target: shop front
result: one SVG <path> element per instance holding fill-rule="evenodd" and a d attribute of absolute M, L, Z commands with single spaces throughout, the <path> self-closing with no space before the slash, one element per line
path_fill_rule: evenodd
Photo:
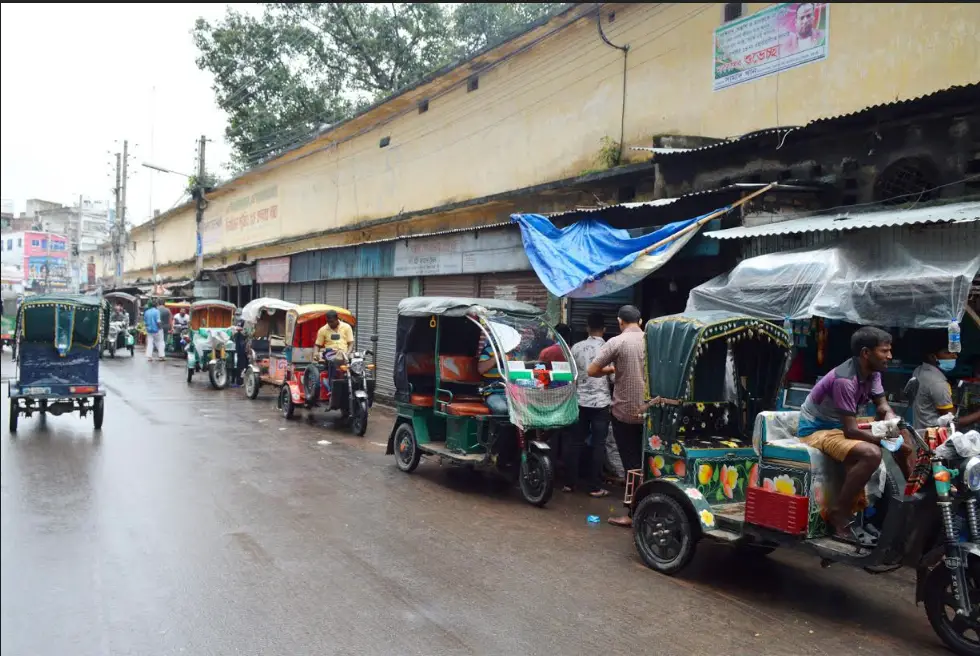
<path fill-rule="evenodd" d="M 886 393 L 895 410 L 909 413 L 902 392 L 914 369 L 923 362 L 923 345 L 945 335 L 953 319 L 962 332 L 962 348 L 955 370 L 947 374 L 955 390 L 958 381 L 974 376 L 972 363 L 980 352 L 980 330 L 975 309 L 968 307 L 970 293 L 980 269 L 980 204 L 963 204 L 918 214 L 913 212 L 878 212 L 848 217 L 814 217 L 753 228 L 739 228 L 708 233 L 714 240 L 745 239 L 745 252 L 762 253 L 744 259 L 730 271 L 691 290 L 686 311 L 719 310 L 747 314 L 783 325 L 794 334 L 795 353 L 780 400 L 784 409 L 797 409 L 818 379 L 850 356 L 849 337 L 863 324 L 887 329 L 893 336 L 893 360 L 883 379 Z M 776 237 L 786 246 L 798 240 L 818 245 L 782 251 L 773 249 Z M 928 218 L 929 223 L 915 221 Z"/>
<path fill-rule="evenodd" d="M 359 348 L 375 350 L 377 357 L 377 393 L 380 398 L 394 398 L 395 328 L 398 302 L 407 297 L 420 295 L 502 298 L 532 303 L 546 309 L 550 307 L 557 322 L 558 299 L 550 299 L 547 290 L 532 270 L 525 254 L 519 230 L 507 224 L 476 230 L 469 230 L 304 252 L 285 258 L 257 262 L 257 274 L 261 295 L 301 304 L 322 303 L 348 308 L 357 318 L 355 337 Z M 370 341 L 377 334 L 377 343 Z"/>

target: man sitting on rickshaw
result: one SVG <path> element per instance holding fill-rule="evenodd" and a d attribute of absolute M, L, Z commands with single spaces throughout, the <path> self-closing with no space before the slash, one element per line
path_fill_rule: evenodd
<path fill-rule="evenodd" d="M 892 357 L 892 337 L 888 332 L 874 327 L 861 327 L 851 337 L 852 358 L 832 370 L 815 385 L 801 407 L 798 432 L 799 439 L 804 443 L 819 450 L 832 459 L 844 465 L 845 479 L 828 518 L 838 537 L 867 546 L 874 546 L 877 537 L 853 523 L 854 504 L 881 463 L 883 447 L 895 453 L 895 459 L 903 474 L 908 478 L 911 447 L 893 429 L 881 434 L 881 427 L 889 429 L 898 425 L 875 424 L 871 431 L 858 428 L 858 414 L 871 402 L 875 403 L 877 420 L 898 419 L 886 399 L 881 377 Z"/>
<path fill-rule="evenodd" d="M 478 350 L 478 370 L 484 379 L 489 383 L 497 382 L 502 380 L 502 375 L 497 365 L 496 353 L 491 343 L 485 336 L 481 335 Z M 484 401 L 492 414 L 497 415 L 508 415 L 509 409 L 506 394 L 501 391 L 489 394 Z"/>
<path fill-rule="evenodd" d="M 121 303 L 116 303 L 113 313 L 110 319 L 113 322 L 124 322 L 128 326 L 130 321 L 128 312 L 125 311 Z"/>
<path fill-rule="evenodd" d="M 339 319 L 338 313 L 334 310 L 328 310 L 325 315 L 326 324 L 318 330 L 315 340 L 314 359 L 319 362 L 322 352 L 328 368 L 328 381 L 332 382 L 337 366 L 345 362 L 354 345 L 353 327 Z"/>

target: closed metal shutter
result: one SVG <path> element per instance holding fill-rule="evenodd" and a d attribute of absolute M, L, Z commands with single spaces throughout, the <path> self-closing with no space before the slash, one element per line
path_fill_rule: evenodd
<path fill-rule="evenodd" d="M 600 312 L 604 315 L 606 331 L 605 336 L 606 340 L 620 333 L 617 318 L 619 308 L 628 304 L 635 304 L 635 287 L 631 287 L 611 295 L 584 299 L 577 299 L 573 298 L 568 300 L 568 322 L 573 334 L 573 341 L 578 341 L 587 337 L 587 317 L 594 312 Z"/>
<path fill-rule="evenodd" d="M 261 285 L 261 290 L 260 292 L 262 297 L 278 299 L 283 301 L 283 289 L 284 285 L 279 283 L 266 283 Z"/>
<path fill-rule="evenodd" d="M 423 282 L 423 295 L 428 296 L 476 297 L 478 292 L 478 283 L 476 275 L 456 275 L 452 276 L 440 276 L 424 277 Z"/>
<path fill-rule="evenodd" d="M 287 283 L 283 285 L 283 300 L 294 303 L 299 304 L 301 303 L 301 283 Z"/>
<path fill-rule="evenodd" d="M 378 281 L 374 279 L 360 279 L 352 282 L 350 287 L 356 290 L 355 304 L 347 308 L 353 312 L 357 322 L 357 326 L 355 330 L 355 341 L 359 349 L 369 349 L 371 344 L 370 337 L 376 333 L 377 327 L 376 319 L 377 315 L 377 301 Z"/>
<path fill-rule="evenodd" d="M 377 382 L 376 393 L 387 399 L 393 399 L 395 392 L 393 374 L 395 360 L 397 313 L 398 303 L 409 295 L 409 278 L 400 278 L 398 279 L 383 279 L 378 281 L 378 320 L 377 333 L 379 338 L 375 349 L 377 356 Z"/>
<path fill-rule="evenodd" d="M 533 305 L 543 310 L 547 310 L 548 302 L 548 291 L 534 272 L 514 272 L 480 275 L 479 296 L 483 298 L 518 301 Z"/>
<path fill-rule="evenodd" d="M 327 281 L 322 281 L 314 283 L 315 303 L 326 303 L 326 299 Z"/>
<path fill-rule="evenodd" d="M 310 282 L 308 283 L 301 283 L 300 288 L 301 303 L 306 304 L 310 304 L 315 303 L 315 283 Z"/>
<path fill-rule="evenodd" d="M 325 300 L 323 302 L 330 305 L 346 308 L 348 303 L 347 294 L 348 280 L 331 280 L 326 282 Z"/>

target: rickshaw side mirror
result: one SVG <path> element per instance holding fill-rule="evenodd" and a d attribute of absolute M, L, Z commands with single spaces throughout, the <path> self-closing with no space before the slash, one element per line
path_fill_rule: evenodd
<path fill-rule="evenodd" d="M 377 334 L 373 334 L 370 338 L 370 341 L 375 343 L 378 342 L 379 339 Z"/>

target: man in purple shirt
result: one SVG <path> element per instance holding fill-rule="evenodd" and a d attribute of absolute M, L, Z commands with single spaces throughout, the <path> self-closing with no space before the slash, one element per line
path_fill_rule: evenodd
<path fill-rule="evenodd" d="M 861 327 L 850 338 L 853 357 L 824 376 L 811 391 L 801 407 L 798 434 L 801 441 L 843 464 L 846 470 L 845 479 L 829 517 L 839 537 L 857 540 L 864 544 L 872 541 L 867 534 L 859 535 L 851 526 L 854 503 L 880 464 L 882 438 L 858 427 L 858 415 L 872 401 L 876 407 L 876 420 L 896 417 L 886 400 L 881 377 L 892 357 L 892 338 L 888 332 L 872 327 Z M 908 458 L 912 450 L 906 439 L 894 458 L 904 474 L 908 477 Z"/>

